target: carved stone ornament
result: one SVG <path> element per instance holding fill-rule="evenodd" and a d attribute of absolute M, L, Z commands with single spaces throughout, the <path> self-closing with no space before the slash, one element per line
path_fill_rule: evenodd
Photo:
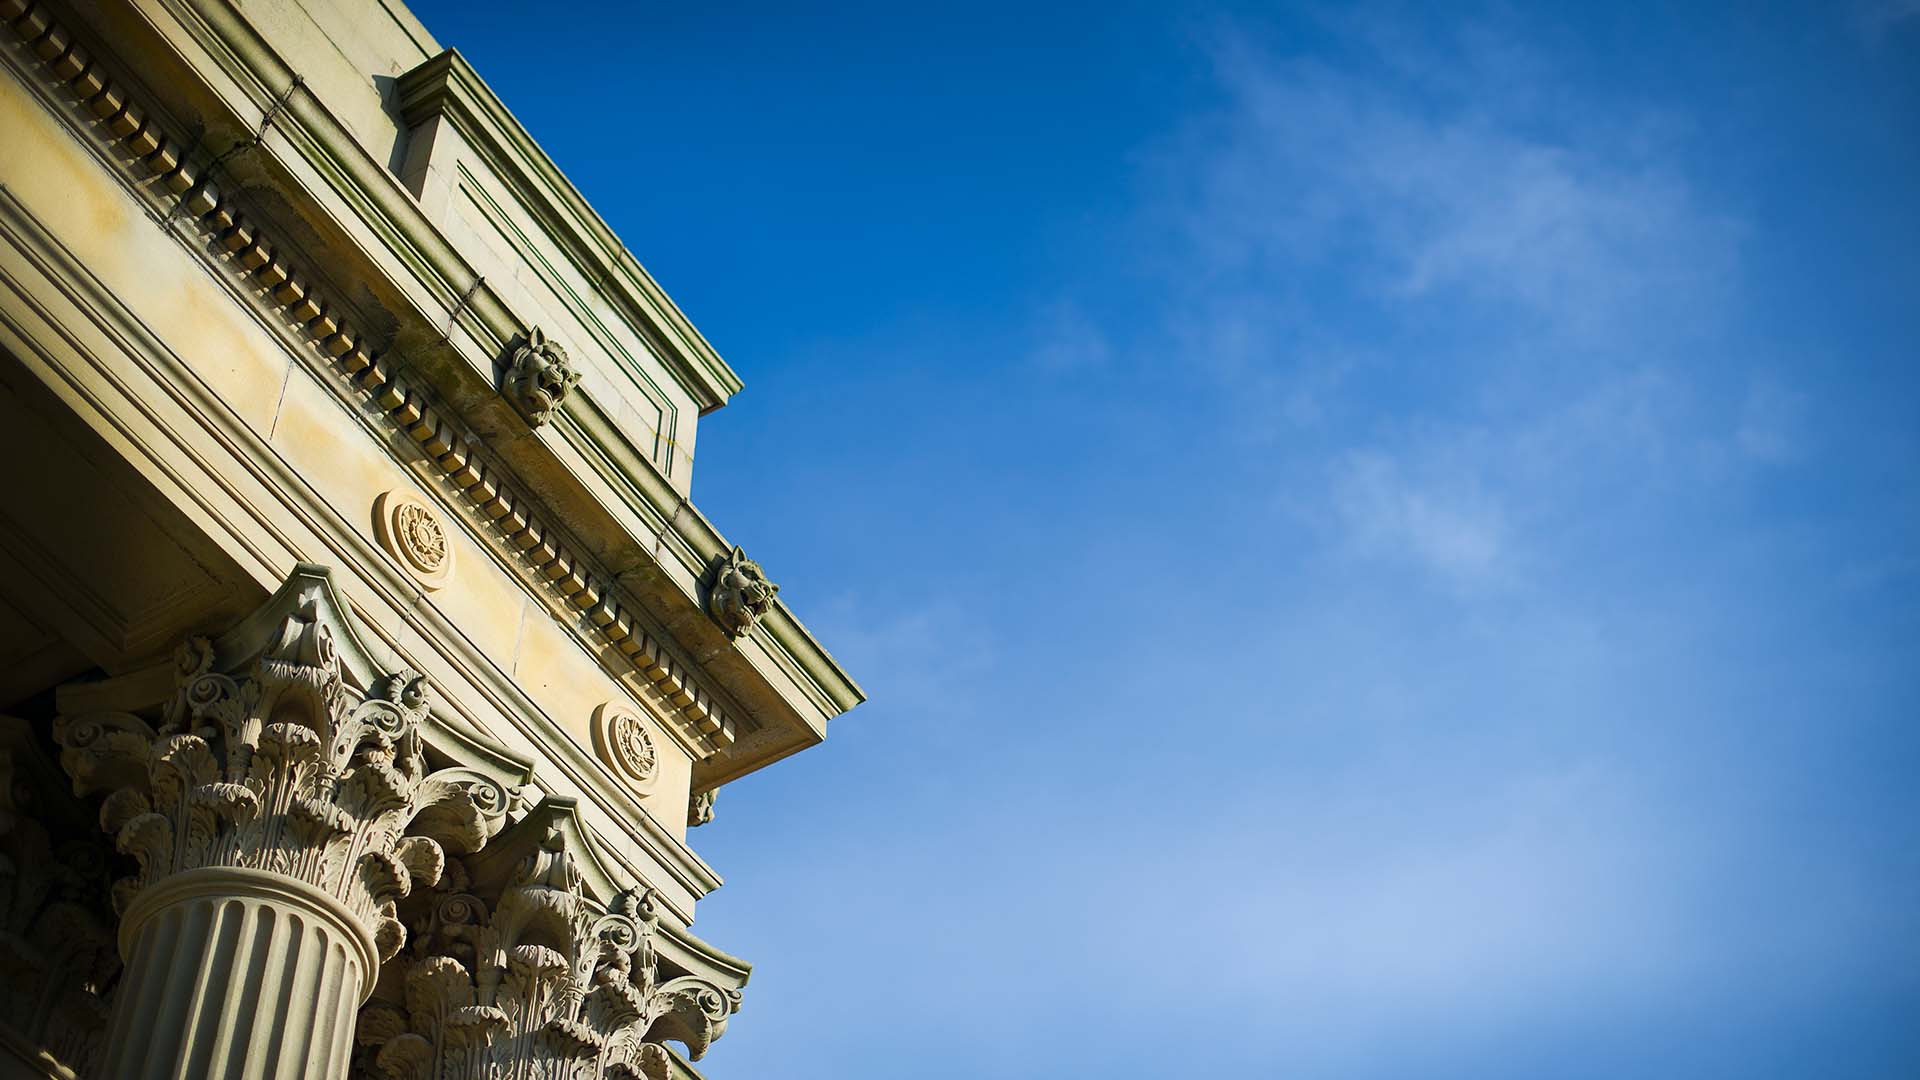
<path fill-rule="evenodd" d="M 425 678 L 406 671 L 380 680 L 362 697 L 345 686 L 331 627 L 316 611 L 317 595 L 295 591 L 292 609 L 270 633 L 266 647 L 242 674 L 223 671 L 212 641 L 194 636 L 177 649 L 174 692 L 156 728 L 132 713 L 95 713 L 59 717 L 53 732 L 76 794 L 108 793 L 98 815 L 101 826 L 139 869 L 112 886 L 113 905 L 127 921 L 142 892 L 175 875 L 210 868 L 262 871 L 294 879 L 332 898 L 372 944 L 379 961 L 396 954 L 406 937 L 395 903 L 440 881 L 450 851 L 477 851 L 501 822 L 475 799 L 476 780 L 468 769 L 429 771 L 419 734 L 430 696 Z M 503 793 L 488 790 L 481 801 L 499 804 Z"/>
<path fill-rule="evenodd" d="M 377 537 L 384 548 L 403 563 L 416 579 L 429 589 L 437 589 L 448 583 L 454 570 L 454 552 L 447 531 L 435 509 L 419 496 L 403 490 L 385 492 L 377 498 L 374 511 Z"/>
<path fill-rule="evenodd" d="M 502 885 L 443 889 L 420 912 L 410 954 L 390 965 L 373 1000 L 360 1010 L 355 1039 L 361 1048 L 353 1075 L 388 1080 L 556 1080 L 580 1078 L 668 1080 L 673 1065 L 663 1041 L 681 1041 L 694 1061 L 700 1059 L 740 1005 L 739 991 L 672 968 L 656 951 L 660 915 L 650 891 L 623 892 L 603 911 L 583 894 L 581 876 L 558 822 L 534 815 L 501 839 L 508 844 L 531 841 Z"/>
<path fill-rule="evenodd" d="M 95 1075 L 121 963 L 105 898 L 108 875 L 106 843 L 98 834 L 85 831 L 82 807 L 61 797 L 59 771 L 39 753 L 29 723 L 13 717 L 0 717 L 0 1019 L 18 1045 L 36 1046 L 78 1076 Z"/>
<path fill-rule="evenodd" d="M 738 637 L 750 631 L 758 621 L 770 612 L 779 587 L 770 581 L 756 562 L 746 558 L 742 549 L 737 546 L 719 562 L 708 598 L 708 610 L 730 637 Z"/>
<path fill-rule="evenodd" d="M 697 827 L 710 823 L 714 820 L 718 789 L 710 789 L 690 795 L 687 821 L 688 827 Z"/>
<path fill-rule="evenodd" d="M 566 396 L 580 381 L 582 374 L 571 365 L 565 349 L 556 342 L 549 340 L 537 325 L 524 334 L 508 358 L 502 378 L 502 389 L 532 426 L 538 427 L 548 421 Z"/>
<path fill-rule="evenodd" d="M 645 721 L 631 710 L 616 703 L 607 703 L 596 708 L 593 716 L 592 731 L 595 750 L 603 762 L 618 776 L 634 786 L 644 789 L 657 777 L 659 768 L 659 753 Z"/>

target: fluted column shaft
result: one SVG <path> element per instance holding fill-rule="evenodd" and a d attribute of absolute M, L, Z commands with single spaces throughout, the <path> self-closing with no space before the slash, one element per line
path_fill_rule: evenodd
<path fill-rule="evenodd" d="M 348 1070 L 355 1013 L 368 991 L 376 964 L 373 940 L 338 900 L 303 882 L 267 871 L 219 867 L 185 871 L 144 888 L 123 917 L 119 942 L 127 970 L 116 999 L 101 1075 L 142 1080 L 277 1078 L 343 1080 Z"/>

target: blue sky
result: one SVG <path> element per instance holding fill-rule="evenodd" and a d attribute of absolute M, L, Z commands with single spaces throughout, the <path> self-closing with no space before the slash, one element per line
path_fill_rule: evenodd
<path fill-rule="evenodd" d="M 821 747 L 727 788 L 698 845 L 730 883 L 703 904 L 698 930 L 758 965 L 742 1014 L 705 1063 L 715 1080 L 992 1077 L 1887 1077 L 1920 1075 L 1920 32 L 1920 3 L 1514 6 L 882 5 L 821 10 L 650 4 L 535 18 L 521 5 L 415 4 L 441 41 L 460 47 L 746 380 L 747 390 L 701 425 L 694 495 L 871 693 Z"/>

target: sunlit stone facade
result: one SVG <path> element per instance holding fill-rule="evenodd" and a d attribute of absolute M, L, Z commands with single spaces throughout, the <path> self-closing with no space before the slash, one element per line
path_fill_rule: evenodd
<path fill-rule="evenodd" d="M 723 784 L 818 742 L 861 692 L 789 610 L 765 568 L 725 540 L 690 500 L 697 423 L 741 383 L 461 57 L 386 0 L 0 1 L 0 600 L 0 1077 L 687 1077 L 741 1008 L 749 967 L 691 932 L 697 901 L 721 883 L 688 843 Z M 581 102 L 606 112 L 607 139 L 633 136 L 614 102 Z"/>

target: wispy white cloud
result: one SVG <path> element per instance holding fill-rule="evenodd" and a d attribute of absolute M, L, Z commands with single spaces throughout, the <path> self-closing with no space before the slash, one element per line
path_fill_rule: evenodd
<path fill-rule="evenodd" d="M 1738 290 L 1743 226 L 1695 186 L 1667 132 L 1685 127 L 1666 115 L 1625 116 L 1547 85 L 1553 67 L 1493 24 L 1464 29 L 1460 50 L 1375 34 L 1376 56 L 1349 68 L 1287 58 L 1237 30 L 1215 34 L 1211 54 L 1226 106 L 1179 133 L 1156 159 L 1166 197 L 1155 219 L 1180 239 L 1162 255 L 1173 298 L 1169 330 L 1189 360 L 1229 390 L 1237 422 L 1266 439 L 1291 437 L 1320 458 L 1318 499 L 1287 477 L 1287 502 L 1310 519 L 1337 523 L 1336 547 L 1350 553 L 1406 559 L 1457 585 L 1509 580 L 1518 557 L 1549 565 L 1568 511 L 1623 471 L 1687 464 L 1685 445 L 1707 437 L 1689 362 L 1700 343 L 1723 331 Z M 1729 445 L 1743 438 L 1728 428 L 1716 437 Z"/>
<path fill-rule="evenodd" d="M 1700 200 L 1683 174 L 1641 136 L 1661 118 L 1635 125 L 1598 112 L 1555 127 L 1560 137 L 1541 136 L 1535 116 L 1503 116 L 1497 100 L 1481 93 L 1451 108 L 1431 102 L 1422 88 L 1273 55 L 1243 36 L 1224 35 L 1213 55 L 1229 108 L 1186 132 L 1174 150 L 1188 236 L 1213 279 L 1251 272 L 1293 278 L 1335 265 L 1362 283 L 1382 305 L 1420 299 L 1483 303 L 1514 332 L 1551 335 L 1554 342 L 1612 338 L 1624 327 L 1656 316 L 1664 323 L 1715 301 L 1734 251 L 1737 229 Z M 1566 131 L 1585 132 L 1584 140 L 1568 141 Z"/>
<path fill-rule="evenodd" d="M 1307 1001 L 1324 994 L 1371 996 L 1373 1008 L 1396 1012 L 1410 1005 L 1445 1005 L 1457 1015 L 1493 1006 L 1509 1012 L 1516 991 L 1560 991 L 1577 986 L 1590 994 L 1617 994 L 1634 985 L 1646 992 L 1671 980 L 1690 955 L 1681 946 L 1688 843 L 1662 836 L 1633 777 L 1591 762 L 1512 775 L 1489 791 L 1448 796 L 1442 806 L 1423 806 L 1419 796 L 1400 804 L 1380 796 L 1343 808 L 1348 839 L 1361 842 L 1361 850 L 1330 848 L 1305 837 L 1280 842 L 1289 877 L 1311 874 L 1323 879 L 1315 888 L 1269 891 L 1267 904 L 1230 905 L 1237 938 L 1248 950 L 1234 975 L 1272 998 Z"/>
<path fill-rule="evenodd" d="M 1335 463 L 1331 480 L 1334 510 L 1350 542 L 1363 551 L 1405 554 L 1453 579 L 1479 581 L 1495 571 L 1500 561 L 1507 527 L 1504 507 L 1472 473 L 1425 468 L 1422 475 L 1410 475 L 1410 464 L 1379 450 L 1351 451 Z"/>
<path fill-rule="evenodd" d="M 1661 491 L 1704 471 L 1719 456 L 1685 431 L 1698 412 L 1684 386 L 1656 370 L 1611 371 L 1564 401 L 1531 402 L 1513 415 L 1432 418 L 1406 424 L 1335 453 L 1326 465 L 1323 503 L 1291 498 L 1287 503 L 1299 516 L 1332 529 L 1333 542 L 1348 556 L 1406 561 L 1457 587 L 1480 588 L 1519 584 L 1532 575 L 1563 572 L 1569 560 L 1586 555 L 1584 544 L 1569 544 L 1597 518 L 1610 517 L 1623 492 Z"/>

